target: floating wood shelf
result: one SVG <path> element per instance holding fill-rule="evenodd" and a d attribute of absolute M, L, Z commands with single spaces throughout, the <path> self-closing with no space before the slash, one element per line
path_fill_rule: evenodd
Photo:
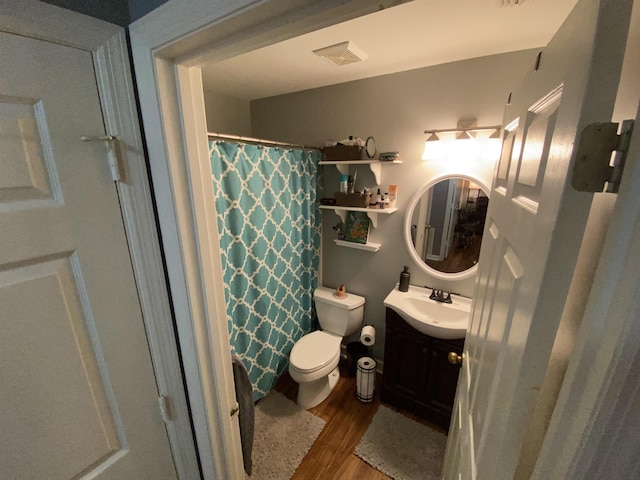
<path fill-rule="evenodd" d="M 376 184 L 381 184 L 381 165 L 402 164 L 402 160 L 384 161 L 369 159 L 371 160 L 354 160 L 332 161 L 320 161 L 318 165 L 334 165 L 341 174 L 349 174 L 349 165 L 367 165 L 376 178 Z"/>
<path fill-rule="evenodd" d="M 346 214 L 347 211 L 351 211 L 366 212 L 371 221 L 373 227 L 376 228 L 377 224 L 378 214 L 385 214 L 387 215 L 396 212 L 398 208 L 390 208 L 380 209 L 372 208 L 352 207 L 348 207 L 329 205 L 319 205 L 320 209 L 330 210 L 334 210 L 340 217 L 343 222 L 345 222 Z"/>
<path fill-rule="evenodd" d="M 369 242 L 363 244 L 341 240 L 335 239 L 334 241 L 337 245 L 346 247 L 351 248 L 374 252 L 377 252 L 383 246 L 380 244 Z"/>

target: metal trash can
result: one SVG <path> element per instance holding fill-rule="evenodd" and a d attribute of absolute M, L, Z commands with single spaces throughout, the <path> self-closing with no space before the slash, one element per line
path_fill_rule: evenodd
<path fill-rule="evenodd" d="M 372 401 L 374 396 L 375 384 L 376 362 L 372 357 L 361 357 L 357 363 L 357 372 L 356 379 L 357 389 L 356 396 L 361 402 L 368 403 Z"/>
<path fill-rule="evenodd" d="M 368 356 L 369 352 L 369 348 L 366 346 L 359 342 L 351 342 L 346 345 L 347 353 L 347 367 L 349 376 L 356 377 L 357 365 L 358 360 L 363 357 Z"/>

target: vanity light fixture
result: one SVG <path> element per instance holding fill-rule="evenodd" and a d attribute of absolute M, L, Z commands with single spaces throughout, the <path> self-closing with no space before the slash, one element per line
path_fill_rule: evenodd
<path fill-rule="evenodd" d="M 497 142 L 499 146 L 500 139 L 501 125 L 477 127 L 474 120 L 468 120 L 466 121 L 459 121 L 457 128 L 447 129 L 435 129 L 425 130 L 424 133 L 430 135 L 425 142 L 425 146 L 422 158 L 424 160 L 440 160 L 446 157 L 459 158 L 474 158 L 480 155 L 479 149 L 476 143 L 476 138 L 480 137 L 483 141 L 482 146 L 486 145 L 492 152 L 496 149 L 490 147 L 490 145 Z M 485 132 L 493 132 L 488 136 L 477 135 Z M 439 134 L 443 134 L 450 138 L 440 138 Z M 446 149 L 444 144 L 448 143 Z"/>
<path fill-rule="evenodd" d="M 442 159 L 444 153 L 443 148 L 442 142 L 435 132 L 429 136 L 425 142 L 425 146 L 424 151 L 422 157 L 423 160 L 438 159 Z"/>
<path fill-rule="evenodd" d="M 482 159 L 496 159 L 500 157 L 502 144 L 501 139 L 501 129 L 496 129 L 488 138 L 482 154 Z"/>
<path fill-rule="evenodd" d="M 455 140 L 449 149 L 450 151 L 450 156 L 455 159 L 473 159 L 477 156 L 478 146 L 476 143 L 475 134 L 467 130 L 462 130 L 456 135 Z"/>
<path fill-rule="evenodd" d="M 456 135 L 456 140 L 461 141 L 467 141 L 471 140 L 472 141 L 474 140 L 474 136 L 466 130 L 460 131 L 461 132 Z"/>

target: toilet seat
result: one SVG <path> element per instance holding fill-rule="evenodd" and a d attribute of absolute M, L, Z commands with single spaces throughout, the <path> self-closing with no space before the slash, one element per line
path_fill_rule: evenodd
<path fill-rule="evenodd" d="M 299 372 L 305 374 L 312 373 L 325 367 L 339 360 L 340 352 L 340 346 L 342 337 L 322 331 L 315 331 L 306 335 L 295 343 L 290 355 L 290 366 Z"/>

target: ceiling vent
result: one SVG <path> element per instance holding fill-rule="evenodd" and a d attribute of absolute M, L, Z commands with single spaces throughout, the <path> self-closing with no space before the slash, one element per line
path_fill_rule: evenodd
<path fill-rule="evenodd" d="M 345 41 L 334 45 L 315 50 L 312 52 L 333 64 L 339 66 L 360 62 L 368 58 L 368 55 L 351 42 Z"/>

